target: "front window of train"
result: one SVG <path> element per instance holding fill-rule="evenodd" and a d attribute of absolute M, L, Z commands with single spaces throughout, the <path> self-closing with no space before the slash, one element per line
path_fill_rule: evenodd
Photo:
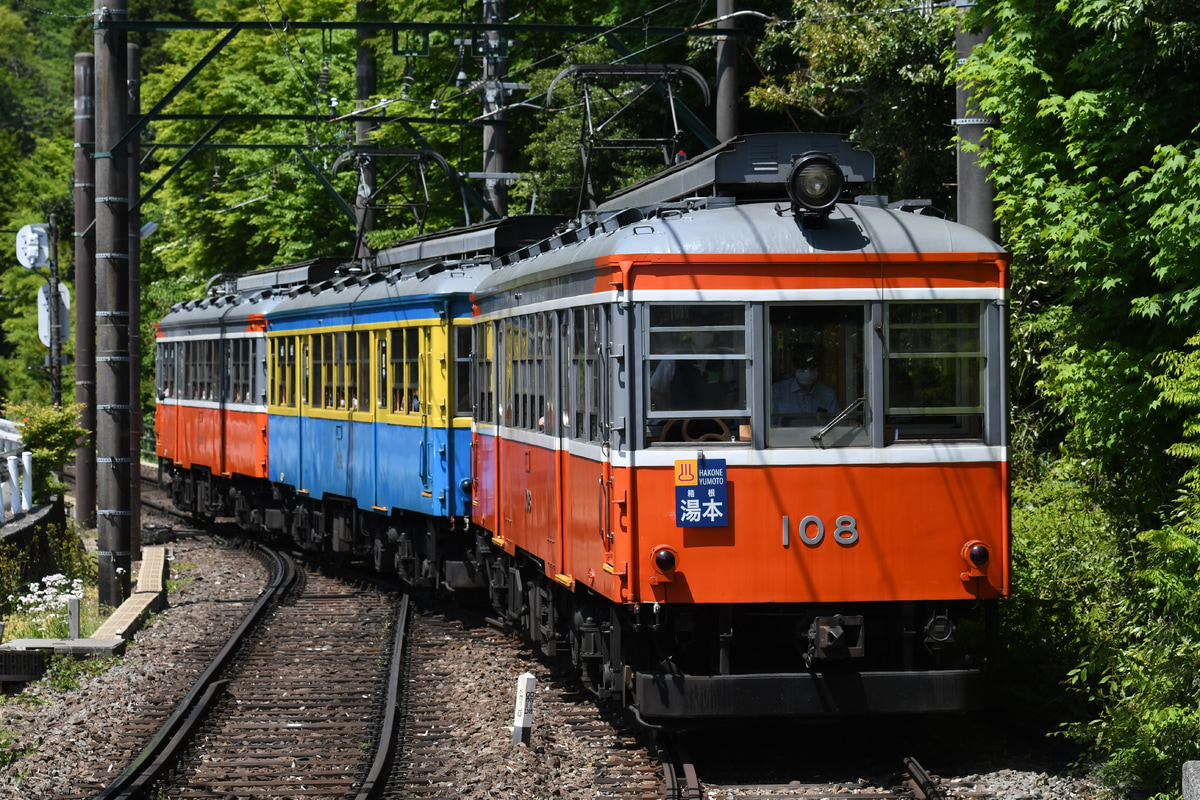
<path fill-rule="evenodd" d="M 653 305 L 649 307 L 646 373 L 649 390 L 646 436 L 651 443 L 711 441 L 736 441 L 749 438 L 748 374 L 746 308 L 741 305 Z"/>
<path fill-rule="evenodd" d="M 766 396 L 769 425 L 769 445 L 779 447 L 829 447 L 866 446 L 870 444 L 865 386 L 865 309 L 863 305 L 793 305 L 772 305 L 767 309 L 768 331 L 768 367 L 771 378 Z"/>
<path fill-rule="evenodd" d="M 980 302 L 941 302 L 907 303 L 893 302 L 885 305 L 886 331 L 885 359 L 886 427 L 885 442 L 897 442 L 906 439 L 977 439 L 984 434 L 985 341 L 982 306 Z"/>

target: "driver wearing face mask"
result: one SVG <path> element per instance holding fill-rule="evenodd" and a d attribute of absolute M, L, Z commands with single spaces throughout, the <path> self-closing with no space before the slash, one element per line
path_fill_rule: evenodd
<path fill-rule="evenodd" d="M 810 348 L 796 350 L 793 359 L 793 374 L 772 384 L 772 425 L 788 425 L 788 420 L 780 415 L 803 414 L 837 414 L 840 409 L 835 390 L 821 382 L 819 373 L 820 357 L 819 351 Z"/>

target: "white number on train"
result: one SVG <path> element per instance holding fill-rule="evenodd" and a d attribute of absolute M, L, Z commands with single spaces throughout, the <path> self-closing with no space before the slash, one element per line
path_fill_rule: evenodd
<path fill-rule="evenodd" d="M 814 515 L 807 515 L 800 520 L 798 527 L 798 533 L 801 540 L 805 545 L 814 546 L 819 545 L 824 539 L 826 531 L 824 522 L 818 517 Z M 848 515 L 841 515 L 836 518 L 832 535 L 834 541 L 843 546 L 850 546 L 858 542 L 859 534 L 855 517 Z M 787 525 L 785 516 L 784 544 L 787 545 Z"/>

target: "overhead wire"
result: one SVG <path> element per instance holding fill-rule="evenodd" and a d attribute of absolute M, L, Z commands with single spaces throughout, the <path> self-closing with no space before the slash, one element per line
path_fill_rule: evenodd
<path fill-rule="evenodd" d="M 314 128 L 319 132 L 319 123 L 322 110 L 318 99 L 310 89 L 309 83 L 297 66 L 286 43 L 280 36 L 268 12 L 265 0 L 259 0 L 258 5 L 266 20 L 270 29 L 298 80 L 304 93 L 312 104 L 314 109 Z M 286 35 L 288 31 L 288 17 L 280 5 L 281 21 Z M 303 48 L 296 39 L 301 52 L 301 56 L 304 57 Z"/>
<path fill-rule="evenodd" d="M 74 15 L 68 14 L 64 14 L 40 8 L 22 0 L 16 0 L 19 4 L 33 11 L 44 15 L 68 19 L 81 19 L 96 16 L 98 12 L 94 9 L 86 13 Z"/>
<path fill-rule="evenodd" d="M 567 56 L 574 50 L 639 23 L 644 26 L 651 15 L 658 14 L 678 5 L 688 2 L 688 0 L 667 0 L 669 1 L 626 21 L 615 23 L 606 29 L 581 40 L 572 43 L 517 69 L 508 76 L 510 80 L 541 67 L 547 63 Z M 458 62 L 451 76 L 433 99 L 437 100 L 439 106 L 446 102 L 458 100 L 472 93 L 481 85 L 481 81 L 474 81 L 465 89 L 446 98 L 445 93 L 457 75 Z M 366 111 L 385 108 L 397 102 L 403 102 L 399 99 L 385 99 L 370 107 L 338 117 L 335 121 L 346 120 Z M 647 46 L 635 54 L 639 54 L 679 37 L 681 33 Z M 541 108 L 532 102 L 543 96 L 545 92 L 528 98 L 524 104 L 537 108 Z M 406 115 L 394 119 L 384 120 L 379 124 L 405 119 Z M 695 16 L 699 16 L 699 11 L 707 2 L 698 8 Z"/>

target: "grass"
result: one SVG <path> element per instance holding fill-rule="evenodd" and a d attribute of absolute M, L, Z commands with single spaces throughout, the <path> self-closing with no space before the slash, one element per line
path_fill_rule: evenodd
<path fill-rule="evenodd" d="M 60 692 L 65 692 L 77 689 L 83 681 L 103 674 L 120 663 L 123 659 L 113 656 L 80 659 L 65 656 L 53 656 L 42 680 L 46 685 Z"/>
<path fill-rule="evenodd" d="M 7 770 L 15 762 L 33 752 L 33 746 L 29 744 L 18 746 L 16 735 L 0 726 L 0 770 Z"/>
<path fill-rule="evenodd" d="M 55 593 L 47 599 L 45 590 L 41 589 L 14 599 L 15 610 L 4 619 L 3 641 L 26 638 L 66 638 L 68 634 L 67 601 L 68 592 Z M 98 603 L 98 589 L 95 585 L 83 587 L 80 609 L 80 636 L 85 639 L 101 625 L 111 612 L 109 608 L 101 608 Z"/>

